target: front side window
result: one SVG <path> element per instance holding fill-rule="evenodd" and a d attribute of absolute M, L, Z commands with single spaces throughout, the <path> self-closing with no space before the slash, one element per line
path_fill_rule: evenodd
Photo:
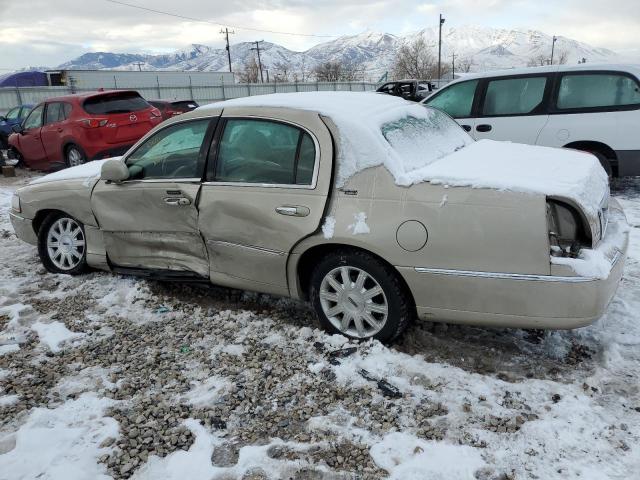
<path fill-rule="evenodd" d="M 487 116 L 500 115 L 518 115 L 534 113 L 537 107 L 542 103 L 547 80 L 547 77 L 524 77 L 489 81 L 485 97 L 483 109 L 483 115 Z"/>
<path fill-rule="evenodd" d="M 273 121 L 249 119 L 228 119 L 226 124 L 219 148 L 215 174 L 215 181 L 249 183 L 311 185 L 316 155 L 314 142 L 307 132 L 293 126 Z"/>
<path fill-rule="evenodd" d="M 621 74 L 595 73 L 593 74 L 567 74 L 562 76 L 558 93 L 557 108 L 563 109 L 610 107 L 640 105 L 640 88 L 636 80 Z"/>
<path fill-rule="evenodd" d="M 478 80 L 472 80 L 470 81 L 458 83 L 447 87 L 431 99 L 426 101 L 428 105 L 442 110 L 455 118 L 470 117 L 473 104 L 475 92 Z"/>
<path fill-rule="evenodd" d="M 130 179 L 196 178 L 201 177 L 203 163 L 200 152 L 209 124 L 209 119 L 204 119 L 176 124 L 161 130 L 149 138 L 128 157 L 126 162 L 130 175 Z"/>
<path fill-rule="evenodd" d="M 18 118 L 19 118 L 20 108 L 21 107 L 17 107 L 12 109 L 6 114 L 5 118 L 9 120 L 14 120 Z"/>
<path fill-rule="evenodd" d="M 25 120 L 23 128 L 25 129 L 38 128 L 42 126 L 42 120 L 44 105 L 40 105 L 33 110 Z"/>

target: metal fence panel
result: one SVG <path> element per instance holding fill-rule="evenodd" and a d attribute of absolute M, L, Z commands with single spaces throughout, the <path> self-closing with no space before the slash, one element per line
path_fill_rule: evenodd
<path fill-rule="evenodd" d="M 322 91 L 368 91 L 375 90 L 377 84 L 366 82 L 300 82 L 244 84 L 198 85 L 194 82 L 188 86 L 162 85 L 138 87 L 134 85 L 122 85 L 118 82 L 118 88 L 132 89 L 138 91 L 146 99 L 185 100 L 193 99 L 200 104 L 204 104 L 234 98 L 275 93 Z M 38 103 L 52 97 L 94 90 L 76 87 L 59 86 L 57 87 L 40 87 L 0 88 L 0 113 L 4 113 L 15 106 L 28 103 Z"/>

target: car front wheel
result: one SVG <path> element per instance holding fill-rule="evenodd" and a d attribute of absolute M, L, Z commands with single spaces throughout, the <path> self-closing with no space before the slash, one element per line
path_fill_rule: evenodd
<path fill-rule="evenodd" d="M 54 273 L 63 273 L 73 275 L 79 274 L 86 270 L 86 238 L 83 224 L 72 217 L 65 214 L 52 214 L 45 219 L 39 231 L 38 240 L 38 247 L 39 255 L 43 264 L 48 271 Z"/>
<path fill-rule="evenodd" d="M 359 251 L 338 251 L 325 256 L 317 265 L 312 274 L 310 297 L 321 324 L 330 333 L 339 333 L 354 339 L 365 339 L 374 338 L 384 342 L 390 342 L 398 338 L 413 318 L 415 310 L 413 303 L 398 275 L 392 268 L 367 253 Z"/>

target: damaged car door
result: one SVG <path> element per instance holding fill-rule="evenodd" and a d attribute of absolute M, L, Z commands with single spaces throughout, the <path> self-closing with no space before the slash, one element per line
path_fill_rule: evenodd
<path fill-rule="evenodd" d="M 228 108 L 223 112 L 207 167 L 207 180 L 202 186 L 199 222 L 200 230 L 206 240 L 210 261 L 210 276 L 212 283 L 278 294 L 288 294 L 287 265 L 289 254 L 295 244 L 318 229 L 322 220 L 331 182 L 332 142 L 328 129 L 317 113 L 289 110 Z"/>
<path fill-rule="evenodd" d="M 124 161 L 129 171 L 129 178 L 120 183 L 99 181 L 93 192 L 91 201 L 93 210 L 104 236 L 106 252 L 113 267 L 153 270 L 168 273 L 182 272 L 208 278 L 209 264 L 204 243 L 198 231 L 198 202 L 205 162 L 209 136 L 215 127 L 216 118 L 201 118 L 171 124 L 152 135 L 125 157 Z"/>

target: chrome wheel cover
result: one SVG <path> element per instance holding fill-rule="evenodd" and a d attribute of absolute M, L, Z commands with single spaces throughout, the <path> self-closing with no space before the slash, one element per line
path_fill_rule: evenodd
<path fill-rule="evenodd" d="M 82 262 L 85 251 L 85 238 L 81 227 L 75 220 L 65 217 L 57 220 L 52 224 L 48 231 L 46 243 L 48 256 L 52 263 L 58 268 L 65 271 L 71 270 L 76 267 Z"/>
<path fill-rule="evenodd" d="M 375 279 L 365 271 L 356 267 L 348 266 L 336 267 L 326 274 L 321 283 L 319 295 L 320 303 L 324 313 L 332 325 L 343 334 L 358 338 L 369 338 L 378 333 L 385 326 L 388 316 L 388 303 L 383 290 Z"/>
<path fill-rule="evenodd" d="M 81 153 L 75 148 L 70 148 L 67 155 L 69 166 L 72 167 L 77 166 L 83 164 L 83 158 Z"/>

